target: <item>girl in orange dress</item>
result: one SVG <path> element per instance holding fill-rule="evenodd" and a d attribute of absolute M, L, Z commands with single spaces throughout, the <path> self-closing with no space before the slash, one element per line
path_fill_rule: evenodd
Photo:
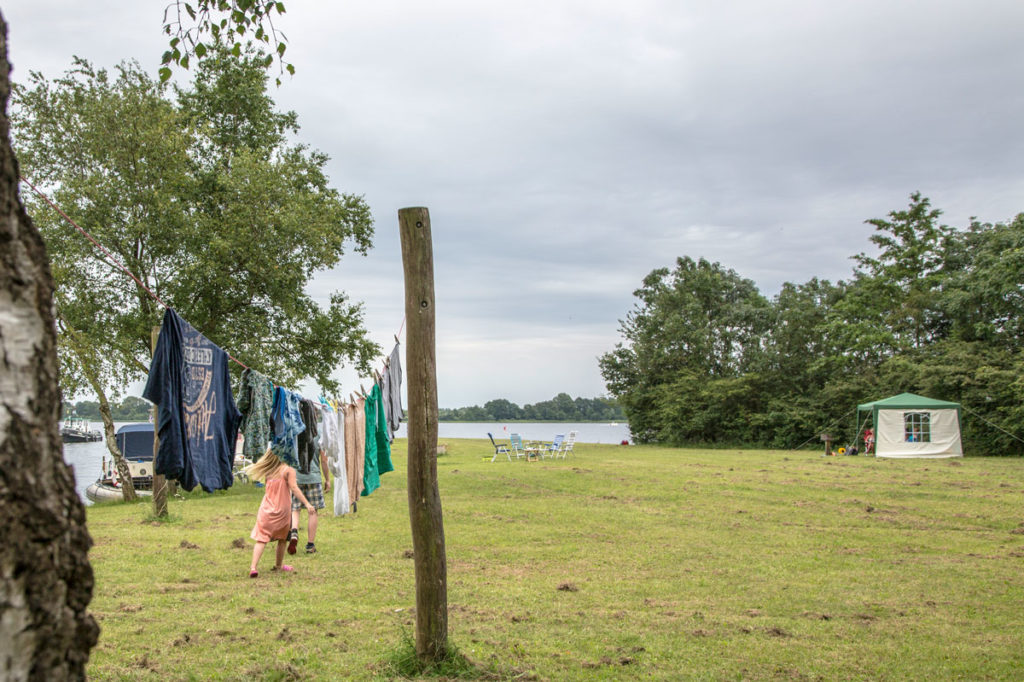
<path fill-rule="evenodd" d="M 265 481 L 265 492 L 258 511 L 256 523 L 251 533 L 251 537 L 255 542 L 250 570 L 250 578 L 258 577 L 257 565 L 268 542 L 272 540 L 278 540 L 274 570 L 289 572 L 293 570 L 292 566 L 282 564 L 291 523 L 291 496 L 293 495 L 303 503 L 309 513 L 315 513 L 314 509 L 297 485 L 295 470 L 283 462 L 268 448 L 264 455 L 255 463 L 244 470 L 252 480 Z"/>

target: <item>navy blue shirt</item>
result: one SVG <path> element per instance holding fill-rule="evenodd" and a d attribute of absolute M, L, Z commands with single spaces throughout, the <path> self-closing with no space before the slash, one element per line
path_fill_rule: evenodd
<path fill-rule="evenodd" d="M 241 416 L 235 404 L 231 387 L 227 354 L 168 308 L 166 311 L 143 397 L 159 405 L 158 420 L 159 447 L 154 468 L 156 473 L 178 481 L 185 490 L 191 490 L 198 484 L 207 492 L 230 487 L 233 482 L 232 466 L 234 457 L 234 448 Z"/>

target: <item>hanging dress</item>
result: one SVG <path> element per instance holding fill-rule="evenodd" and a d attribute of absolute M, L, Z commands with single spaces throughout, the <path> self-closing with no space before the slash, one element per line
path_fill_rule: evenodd
<path fill-rule="evenodd" d="M 344 405 L 344 414 L 345 459 L 350 503 L 356 503 L 362 490 L 364 439 L 360 437 L 360 430 L 365 434 L 365 421 L 363 415 L 362 398 L 357 403 Z"/>

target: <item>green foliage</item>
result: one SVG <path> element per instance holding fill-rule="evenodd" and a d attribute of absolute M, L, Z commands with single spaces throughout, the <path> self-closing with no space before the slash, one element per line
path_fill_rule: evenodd
<path fill-rule="evenodd" d="M 680 257 L 675 270 L 655 269 L 635 294 L 638 300 L 620 327 L 625 340 L 599 360 L 609 390 L 625 409 L 636 442 L 731 444 L 794 447 L 826 429 L 852 444 L 857 434 L 851 411 L 859 403 L 907 390 L 962 403 L 965 410 L 964 444 L 968 454 L 1022 454 L 1024 387 L 1020 354 L 1024 332 L 1024 214 L 1005 224 L 973 224 L 962 232 L 938 223 L 941 213 L 915 192 L 907 209 L 891 212 L 886 219 L 872 219 L 875 255 L 858 254 L 852 280 L 835 284 L 815 279 L 803 284 L 786 283 L 770 303 L 761 297 L 752 283 L 717 265 Z"/>
<path fill-rule="evenodd" d="M 305 290 L 313 274 L 336 266 L 347 249 L 366 254 L 374 233 L 369 208 L 361 197 L 337 192 L 324 174 L 327 156 L 287 140 L 298 129 L 295 113 L 275 111 L 258 51 L 233 57 L 219 45 L 199 64 L 192 88 L 175 88 L 175 98 L 133 63 L 120 64 L 113 75 L 81 60 L 63 77 L 51 82 L 35 72 L 16 92 L 14 117 L 15 145 L 23 174 L 51 192 L 57 204 L 88 231 L 153 292 L 216 343 L 252 367 L 287 385 L 312 376 L 327 393 L 337 388 L 331 372 L 349 362 L 366 371 L 378 351 L 362 327 L 362 309 L 340 292 L 333 292 L 326 307 L 317 304 Z M 151 328 L 160 322 L 162 309 L 143 288 L 110 262 L 82 235 L 34 195 L 24 195 L 46 242 L 54 271 L 65 395 L 73 395 L 87 385 L 83 371 L 87 366 L 106 388 L 115 392 L 146 373 L 151 352 Z"/>
<path fill-rule="evenodd" d="M 146 400 L 133 396 L 126 396 L 117 404 L 110 405 L 112 418 L 116 421 L 132 422 L 147 421 L 152 411 L 152 405 Z M 73 414 L 91 421 L 99 421 L 101 418 L 99 402 L 84 400 L 77 402 L 73 405 L 67 402 L 63 403 L 63 415 Z"/>
<path fill-rule="evenodd" d="M 625 414 L 616 401 L 608 398 L 573 398 L 565 393 L 559 393 L 552 400 L 520 406 L 506 399 L 497 399 L 486 402 L 483 407 L 477 406 L 439 409 L 439 421 L 471 421 L 476 422 L 499 421 L 560 421 L 564 422 L 615 421 L 624 420 Z"/>
<path fill-rule="evenodd" d="M 279 86 L 281 82 L 280 76 L 286 72 L 293 76 L 296 68 L 284 59 L 288 38 L 275 26 L 274 19 L 286 13 L 285 3 L 275 0 L 195 0 L 191 3 L 175 0 L 164 9 L 163 30 L 169 37 L 168 50 L 163 53 L 159 75 L 160 83 L 169 80 L 172 74 L 171 64 L 187 70 L 193 57 L 198 60 L 219 49 L 237 57 L 244 52 L 243 41 L 261 43 L 272 49 L 270 54 L 261 54 L 259 63 L 263 68 L 270 67 L 276 58 L 279 64 L 279 74 L 275 82 Z"/>

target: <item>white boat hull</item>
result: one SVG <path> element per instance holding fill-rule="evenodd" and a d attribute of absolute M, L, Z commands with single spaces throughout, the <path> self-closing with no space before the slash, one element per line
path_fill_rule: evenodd
<path fill-rule="evenodd" d="M 85 495 L 94 502 L 119 501 L 123 501 L 123 489 L 102 481 L 97 481 L 86 488 Z M 136 489 L 136 495 L 143 496 L 151 496 L 153 491 Z"/>

